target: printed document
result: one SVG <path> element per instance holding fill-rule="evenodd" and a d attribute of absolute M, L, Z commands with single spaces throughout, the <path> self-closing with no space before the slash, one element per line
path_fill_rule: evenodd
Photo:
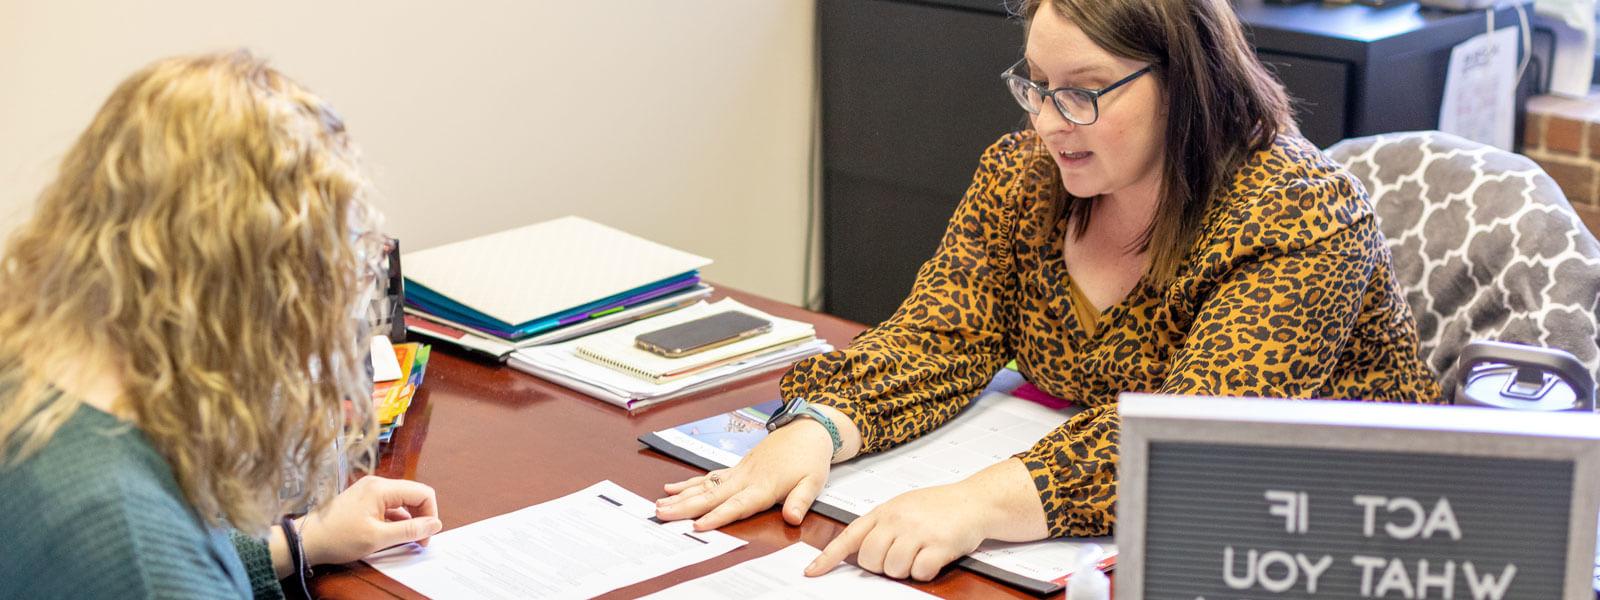
<path fill-rule="evenodd" d="M 833 466 L 828 482 L 812 510 L 847 522 L 896 496 L 914 489 L 955 482 L 1026 449 L 1065 420 L 1066 414 L 1004 393 L 1021 382 L 1020 375 L 1007 370 L 960 415 L 930 433 L 887 452 L 864 456 Z M 965 560 L 981 564 L 963 564 L 992 577 L 1039 592 L 1059 590 L 1078 565 L 1095 560 L 1103 570 L 1114 564 L 1116 549 L 1112 537 L 1064 538 L 1024 543 L 985 542 Z M 641 439 L 649 445 L 688 462 L 715 468 L 733 465 L 766 435 L 763 422 L 780 404 L 774 401 L 656 432 Z"/>
<path fill-rule="evenodd" d="M 1439 130 L 1509 151 L 1513 149 L 1515 116 L 1515 87 L 1517 80 L 1518 28 L 1508 26 L 1493 33 L 1480 34 L 1459 44 L 1452 50 L 1446 78 L 1440 113 Z"/>
<path fill-rule="evenodd" d="M 767 598 L 833 600 L 844 598 L 871 598 L 875 600 L 907 600 L 935 598 L 914 588 L 868 572 L 847 563 L 842 563 L 822 577 L 811 578 L 802 575 L 805 568 L 821 551 L 804 543 L 796 543 L 782 550 L 676 586 L 645 597 L 654 600 L 739 600 Z"/>
<path fill-rule="evenodd" d="M 612 482 L 602 481 L 574 494 L 434 535 L 426 546 L 411 544 L 377 553 L 364 560 L 375 569 L 418 592 L 435 599 L 588 598 L 718 556 L 746 544 L 743 540 L 715 531 L 693 532 L 691 520 L 662 523 L 654 520 L 654 504 Z"/>

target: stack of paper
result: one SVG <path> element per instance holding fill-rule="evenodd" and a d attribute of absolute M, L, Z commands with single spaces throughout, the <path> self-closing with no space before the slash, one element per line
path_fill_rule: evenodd
<path fill-rule="evenodd" d="M 726 299 L 713 305 L 704 304 L 663 316 L 642 321 L 584 338 L 574 347 L 579 357 L 656 384 L 664 384 L 711 368 L 815 342 L 815 328 L 808 323 L 763 315 L 759 317 L 772 324 L 768 332 L 727 345 L 676 358 L 659 355 L 638 347 L 635 341 L 639 335 L 677 325 L 728 310 L 734 310 L 755 316 L 754 311 L 732 300 Z"/>
<path fill-rule="evenodd" d="M 423 336 L 501 358 L 518 348 L 557 342 L 686 306 L 708 296 L 711 290 L 700 282 L 699 270 L 712 261 L 577 217 L 567 217 L 410 253 L 404 256 L 408 330 Z"/>
<path fill-rule="evenodd" d="M 668 314 L 648 319 L 599 335 L 592 341 L 588 338 L 518 350 L 510 356 L 509 364 L 513 367 L 631 410 L 689 394 L 745 376 L 787 367 L 800 358 L 832 350 L 832 346 L 814 337 L 814 328 L 808 324 L 772 316 L 728 298 L 714 303 L 703 303 Z M 587 348 L 592 352 L 621 352 L 620 345 L 631 342 L 636 335 L 728 310 L 737 310 L 773 322 L 773 331 L 727 347 L 710 366 L 686 374 L 657 377 L 678 370 L 678 366 L 705 360 L 694 355 L 677 359 L 650 356 L 638 357 L 638 373 L 585 358 L 579 349 Z M 741 343 L 759 351 L 742 354 Z"/>

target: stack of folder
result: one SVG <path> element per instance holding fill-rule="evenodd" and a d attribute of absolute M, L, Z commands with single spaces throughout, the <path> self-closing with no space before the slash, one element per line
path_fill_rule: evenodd
<path fill-rule="evenodd" d="M 502 360 L 518 349 L 559 342 L 689 306 L 709 296 L 711 288 L 700 281 L 699 270 L 712 261 L 581 218 L 571 216 L 415 252 L 404 255 L 406 322 L 409 332 Z"/>
<path fill-rule="evenodd" d="M 824 341 L 817 338 L 812 324 L 775 317 L 728 298 L 714 303 L 701 303 L 678 311 L 646 319 L 602 333 L 560 343 L 521 349 L 512 354 L 508 363 L 513 367 L 630 410 L 681 397 L 749 375 L 785 368 L 801 358 L 833 349 Z M 773 323 L 769 332 L 700 353 L 670 359 L 638 348 L 633 341 L 638 335 L 729 310 L 739 311 Z"/>

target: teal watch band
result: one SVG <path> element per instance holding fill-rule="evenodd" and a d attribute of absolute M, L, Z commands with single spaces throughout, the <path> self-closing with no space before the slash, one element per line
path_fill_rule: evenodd
<path fill-rule="evenodd" d="M 775 414 L 770 417 L 766 425 L 769 432 L 788 424 L 798 417 L 807 417 L 821 424 L 829 434 L 832 444 L 832 457 L 837 457 L 842 449 L 843 441 L 836 424 L 830 418 L 804 399 L 798 398 L 787 401 Z"/>
<path fill-rule="evenodd" d="M 808 417 L 822 425 L 829 434 L 832 444 L 832 452 L 831 457 L 837 457 L 842 449 L 842 438 L 834 421 L 807 402 L 795 411 L 795 417 Z"/>

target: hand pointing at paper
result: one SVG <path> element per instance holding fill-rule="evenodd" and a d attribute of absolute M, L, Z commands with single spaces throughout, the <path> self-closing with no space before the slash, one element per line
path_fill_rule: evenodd
<path fill-rule="evenodd" d="M 910 491 L 894 498 L 852 522 L 806 569 L 807 576 L 822 576 L 851 554 L 857 554 L 857 564 L 863 569 L 895 578 L 913 578 L 922 582 L 933 579 L 945 565 L 976 549 L 986 538 L 1007 541 L 1031 541 L 1047 537 L 1046 519 L 1026 469 L 1019 460 L 1009 459 L 989 467 L 960 482 Z"/>

